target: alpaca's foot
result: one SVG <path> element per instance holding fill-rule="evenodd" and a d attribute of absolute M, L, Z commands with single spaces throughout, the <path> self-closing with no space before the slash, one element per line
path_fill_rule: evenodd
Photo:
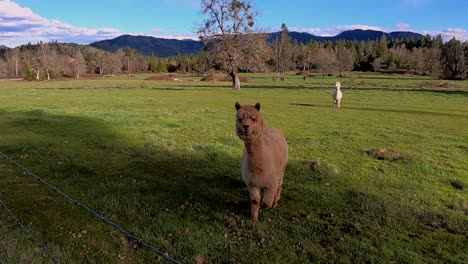
<path fill-rule="evenodd" d="M 251 219 L 253 223 L 257 223 L 258 221 L 258 215 L 254 216 L 253 214 L 251 217 Z"/>
<path fill-rule="evenodd" d="M 275 204 L 270 204 L 270 205 L 264 202 L 263 201 L 261 208 L 264 209 L 269 209 L 273 207 L 274 205 Z"/>

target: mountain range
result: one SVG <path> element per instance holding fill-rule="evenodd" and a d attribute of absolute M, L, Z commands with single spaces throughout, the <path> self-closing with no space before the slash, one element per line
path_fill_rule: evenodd
<path fill-rule="evenodd" d="M 120 48 L 127 47 L 134 49 L 139 53 L 147 56 L 154 55 L 161 57 L 166 57 L 175 56 L 178 54 L 185 55 L 196 54 L 200 52 L 204 46 L 202 42 L 189 39 L 180 40 L 174 39 L 167 39 L 144 36 L 123 35 L 112 39 L 95 42 L 90 44 L 91 46 L 113 52 Z"/>
<path fill-rule="evenodd" d="M 199 53 L 203 48 L 203 42 L 195 40 L 187 39 L 182 40 L 157 38 L 148 36 L 143 36 L 123 35 L 112 39 L 99 41 L 90 44 L 90 46 L 113 52 L 121 48 L 129 47 L 135 50 L 139 53 L 147 56 L 154 55 L 160 57 L 168 57 L 180 55 L 189 55 Z M 424 36 L 415 32 L 400 31 L 388 33 L 380 31 L 356 29 L 345 31 L 335 36 L 330 36 L 324 37 L 311 34 L 291 31 L 289 34 L 293 41 L 306 44 L 312 41 L 326 41 L 349 40 L 363 41 L 380 39 L 384 34 L 388 40 L 403 39 L 411 38 L 416 42 Z M 279 36 L 280 32 L 269 33 L 268 40 L 271 44 Z M 0 45 L 0 52 L 8 49 L 6 46 Z"/>

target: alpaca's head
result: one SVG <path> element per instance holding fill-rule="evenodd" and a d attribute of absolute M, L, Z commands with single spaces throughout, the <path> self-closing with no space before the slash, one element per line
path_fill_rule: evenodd
<path fill-rule="evenodd" d="M 340 87 L 340 82 L 336 82 L 336 89 L 338 89 L 339 91 Z"/>
<path fill-rule="evenodd" d="M 238 136 L 243 140 L 248 140 L 253 138 L 259 135 L 263 131 L 264 123 L 262 116 L 260 112 L 260 104 L 258 103 L 254 105 L 241 105 L 236 101 L 235 107 L 237 111 L 236 118 L 236 131 Z"/>

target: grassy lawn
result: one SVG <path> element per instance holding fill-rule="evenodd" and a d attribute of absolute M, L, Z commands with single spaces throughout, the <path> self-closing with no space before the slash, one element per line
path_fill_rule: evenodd
<path fill-rule="evenodd" d="M 245 74 L 249 79 L 240 92 L 232 92 L 228 83 L 205 83 L 194 77 L 180 75 L 181 82 L 144 81 L 145 75 L 134 75 L 130 81 L 126 77 L 42 82 L 0 81 L 0 150 L 59 188 L 183 263 L 305 263 L 314 262 L 337 263 L 468 263 L 468 82 L 447 82 L 424 77 L 407 77 L 387 75 L 352 74 L 350 78 L 287 76 L 285 82 L 273 82 L 270 74 Z M 167 263 L 163 258 L 140 246 L 58 195 L 4 159 L 0 159 L 0 197 L 62 263 Z M 266 123 L 282 130 L 288 139 L 290 156 L 279 208 L 261 211 L 259 222 L 254 225 L 249 221 L 250 207 L 248 192 L 240 175 L 240 160 L 244 145 L 234 132 L 236 100 L 243 104 L 260 102 Z M 0 208 L 0 263 L 46 263 L 50 261 L 19 228 L 5 210 Z M 331 95 L 335 80 L 341 81 L 344 96 L 341 109 L 332 109 Z"/>

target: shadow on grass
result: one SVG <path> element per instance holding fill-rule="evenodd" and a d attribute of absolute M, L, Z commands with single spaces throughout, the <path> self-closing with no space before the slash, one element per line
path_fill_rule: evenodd
<path fill-rule="evenodd" d="M 25 112 L 10 112 L 0 109 L 0 150 L 63 191 L 136 234 L 151 234 L 145 238 L 175 255 L 181 255 L 180 250 L 189 256 L 195 255 L 197 246 L 176 248 L 165 242 L 171 239 L 182 239 L 188 235 L 184 230 L 190 225 L 196 234 L 222 227 L 226 217 L 230 215 L 237 215 L 246 220 L 250 218 L 250 201 L 246 187 L 240 176 L 240 158 L 234 158 L 220 148 L 202 144 L 196 145 L 192 151 L 170 150 L 156 141 L 137 144 L 128 143 L 133 141 L 118 133 L 118 128 L 101 120 L 83 117 L 51 115 L 41 110 L 36 110 Z M 0 174 L 5 170 L 7 174 L 1 176 L 0 189 L 4 197 L 26 222 L 35 222 L 35 228 L 45 235 L 45 241 L 56 241 L 56 246 L 69 243 L 69 236 L 63 240 L 57 239 L 59 226 L 68 230 L 91 223 L 98 225 L 100 221 L 91 217 L 67 201 L 10 164 L 4 159 L 0 159 Z M 80 249 L 76 248 L 67 253 L 79 256 Z M 106 251 L 97 247 L 95 252 Z M 28 194 L 24 195 L 26 185 Z M 184 262 L 192 261 L 188 258 Z"/>
<path fill-rule="evenodd" d="M 223 150 L 206 145 L 196 145 L 194 151 L 169 150 L 155 142 L 138 145 L 132 145 L 123 135 L 119 135 L 114 127 L 100 120 L 81 117 L 50 115 L 40 110 L 25 112 L 7 112 L 0 109 L 0 128 L 4 128 L 0 135 L 5 136 L 18 136 L 0 146 L 0 150 L 21 162 L 21 155 L 28 154 L 28 159 L 22 162 L 39 170 L 41 176 L 55 181 L 60 189 L 62 180 L 65 186 L 73 185 L 89 193 L 99 193 L 105 196 L 111 190 L 117 192 L 124 192 L 131 197 L 133 192 L 144 194 L 156 204 L 155 196 L 162 202 L 164 208 L 184 205 L 184 202 L 195 203 L 214 214 L 218 211 L 237 211 L 243 207 L 246 216 L 249 212 L 248 204 L 249 200 L 245 185 L 240 176 L 240 160 L 231 156 Z M 154 203 L 150 206 L 160 207 Z M 78 193 L 79 189 L 72 192 Z M 28 136 L 32 132 L 34 136 Z M 104 193 L 100 188 L 105 189 Z"/>
<path fill-rule="evenodd" d="M 290 103 L 289 105 L 301 106 L 312 107 L 317 106 L 313 104 L 299 103 Z"/>

